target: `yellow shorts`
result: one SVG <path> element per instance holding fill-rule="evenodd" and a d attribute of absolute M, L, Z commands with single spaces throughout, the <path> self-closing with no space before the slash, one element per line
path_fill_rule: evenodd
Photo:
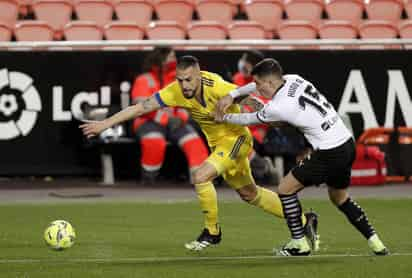
<path fill-rule="evenodd" d="M 255 182 L 252 175 L 248 157 L 253 147 L 252 136 L 243 135 L 238 137 L 231 137 L 225 138 L 219 141 L 218 145 L 212 148 L 212 152 L 206 161 L 213 165 L 216 169 L 218 173 L 222 175 L 222 176 L 229 186 L 235 189 L 238 189 L 246 185 L 254 184 Z"/>

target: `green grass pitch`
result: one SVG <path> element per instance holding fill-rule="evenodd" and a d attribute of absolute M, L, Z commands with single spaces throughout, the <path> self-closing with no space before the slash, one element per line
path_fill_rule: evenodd
<path fill-rule="evenodd" d="M 309 200 L 303 202 L 305 208 L 313 207 L 320 215 L 321 250 L 312 256 L 303 258 L 281 258 L 272 256 L 272 248 L 279 246 L 289 238 L 284 221 L 273 217 L 241 202 L 220 202 L 220 213 L 224 239 L 220 245 L 201 253 L 192 253 L 184 250 L 183 244 L 199 234 L 202 222 L 202 216 L 196 202 L 162 203 L 103 202 L 89 203 L 85 202 L 22 204 L 0 204 L 0 277 L 28 278 L 33 277 L 157 277 L 177 278 L 192 277 L 198 278 L 255 277 L 315 277 L 319 278 L 348 277 L 353 278 L 380 277 L 385 278 L 412 277 L 412 199 L 388 200 L 362 199 L 358 202 L 365 208 L 369 217 L 393 255 L 386 257 L 370 256 L 367 243 L 347 222 L 343 215 L 326 200 Z M 63 219 L 70 221 L 76 229 L 78 238 L 73 248 L 61 252 L 49 250 L 43 242 L 42 233 L 49 221 Z"/>

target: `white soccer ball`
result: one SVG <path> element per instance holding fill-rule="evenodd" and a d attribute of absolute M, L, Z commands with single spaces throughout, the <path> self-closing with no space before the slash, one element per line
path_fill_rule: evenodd
<path fill-rule="evenodd" d="M 55 220 L 48 225 L 44 232 L 44 239 L 47 245 L 51 248 L 55 250 L 62 250 L 67 249 L 73 246 L 74 242 L 75 242 L 76 234 L 74 229 L 70 223 L 64 220 Z"/>

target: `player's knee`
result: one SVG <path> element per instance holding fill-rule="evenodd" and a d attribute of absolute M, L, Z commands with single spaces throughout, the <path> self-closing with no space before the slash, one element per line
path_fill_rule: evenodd
<path fill-rule="evenodd" d="M 278 187 L 278 194 L 283 195 L 289 195 L 295 193 L 294 190 L 287 186 L 281 182 Z"/>
<path fill-rule="evenodd" d="M 196 170 L 192 173 L 192 180 L 193 184 L 197 184 L 204 183 L 209 181 L 209 177 L 206 172 L 201 171 L 201 168 L 200 168 Z"/>
<path fill-rule="evenodd" d="M 288 195 L 293 194 L 297 192 L 304 187 L 303 186 L 303 185 L 298 182 L 294 176 L 290 173 L 284 177 L 280 182 L 278 188 L 278 193 L 282 195 Z"/>
<path fill-rule="evenodd" d="M 240 198 L 244 201 L 248 203 L 252 202 L 255 198 L 256 197 L 252 195 L 254 194 L 246 193 L 239 193 Z"/>
<path fill-rule="evenodd" d="M 250 202 L 256 199 L 257 193 L 257 189 L 255 185 L 248 185 L 250 186 L 246 186 L 237 190 L 237 192 L 242 200 L 249 203 Z"/>
<path fill-rule="evenodd" d="M 345 202 L 349 196 L 346 190 L 342 189 L 335 189 L 330 187 L 328 188 L 329 198 L 331 201 L 335 206 L 339 206 Z"/>

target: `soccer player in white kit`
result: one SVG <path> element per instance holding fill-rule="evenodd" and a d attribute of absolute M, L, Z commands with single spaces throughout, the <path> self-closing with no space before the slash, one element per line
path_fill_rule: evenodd
<path fill-rule="evenodd" d="M 300 130 L 312 146 L 314 151 L 303 160 L 282 179 L 278 187 L 278 191 L 286 220 L 292 239 L 277 252 L 278 255 L 287 256 L 304 256 L 310 254 L 311 248 L 305 237 L 301 218 L 302 208 L 297 193 L 306 186 L 317 185 L 326 183 L 328 187 L 329 198 L 337 208 L 345 214 L 349 221 L 368 241 L 369 245 L 375 255 L 388 255 L 388 250 L 378 236 L 361 207 L 348 195 L 347 189 L 350 183 L 351 167 L 356 155 L 354 141 L 351 134 L 333 107 L 323 95 L 319 93 L 313 84 L 296 74 L 283 75 L 283 70 L 276 60 L 268 58 L 263 60 L 255 66 L 252 72 L 255 81 L 237 89 L 220 100 L 217 106 L 216 121 L 242 125 L 253 125 L 259 123 L 275 125 L 286 123 L 295 127 Z M 259 92 L 262 96 L 271 100 L 259 111 L 252 113 L 225 114 L 226 109 L 239 97 L 244 97 L 255 91 Z"/>

